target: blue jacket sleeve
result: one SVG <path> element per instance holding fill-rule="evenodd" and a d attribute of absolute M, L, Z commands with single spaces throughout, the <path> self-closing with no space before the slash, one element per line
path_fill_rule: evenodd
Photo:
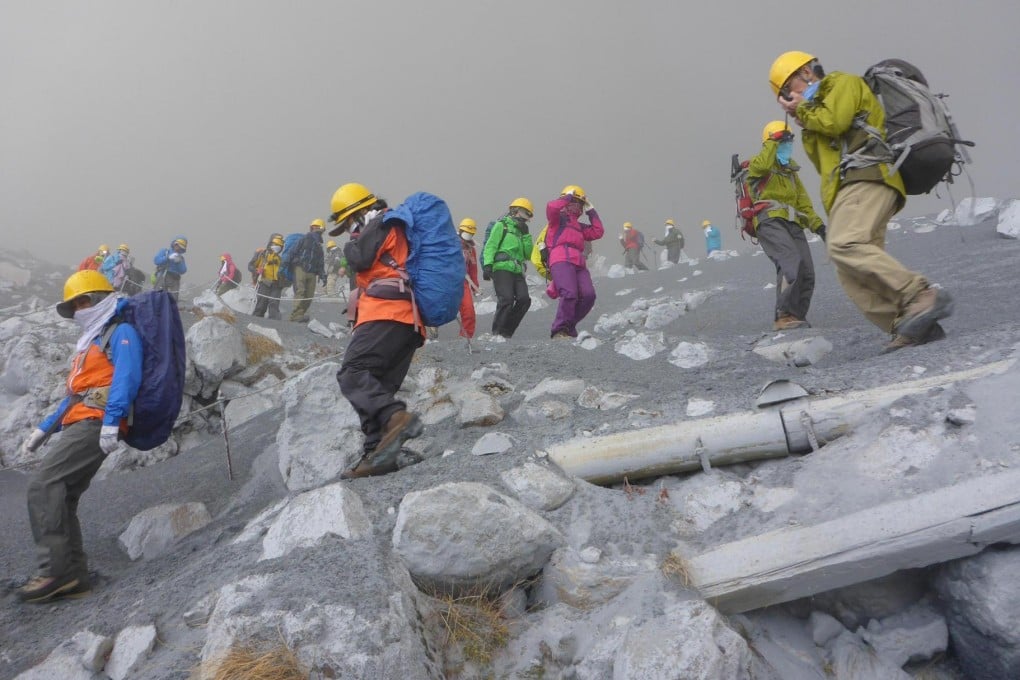
<path fill-rule="evenodd" d="M 42 423 L 37 427 L 44 431 L 49 431 L 52 426 L 54 432 L 60 431 L 62 427 L 59 423 L 53 428 L 54 422 L 61 418 L 67 409 L 69 396 L 65 396 L 56 410 L 43 420 Z"/>
<path fill-rule="evenodd" d="M 169 249 L 164 248 L 157 252 L 157 253 L 154 257 L 154 264 L 157 266 L 164 266 L 167 264 L 169 255 Z"/>
<path fill-rule="evenodd" d="M 114 371 L 102 425 L 118 425 L 121 419 L 129 415 L 131 405 L 137 395 L 142 379 L 142 364 L 143 350 L 140 338 L 134 327 L 126 323 L 122 323 L 117 326 L 111 338 L 109 349 Z"/>

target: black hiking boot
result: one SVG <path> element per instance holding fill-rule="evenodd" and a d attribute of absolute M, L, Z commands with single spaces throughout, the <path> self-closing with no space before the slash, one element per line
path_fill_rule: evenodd
<path fill-rule="evenodd" d="M 917 341 L 905 335 L 895 335 L 892 341 L 886 345 L 882 354 L 890 353 L 903 348 L 917 346 L 944 339 L 946 336 L 944 329 L 936 322 L 931 327 L 927 335 L 921 341 Z"/>
<path fill-rule="evenodd" d="M 61 577 L 52 577 L 39 575 L 34 577 L 25 585 L 17 590 L 17 596 L 23 603 L 43 603 L 60 599 L 82 597 L 90 593 L 91 589 L 87 582 L 83 582 L 78 578 L 73 576 Z"/>

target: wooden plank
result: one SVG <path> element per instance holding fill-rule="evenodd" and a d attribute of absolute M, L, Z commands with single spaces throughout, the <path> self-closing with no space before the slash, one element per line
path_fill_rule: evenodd
<path fill-rule="evenodd" d="M 689 560 L 689 574 L 702 596 L 724 613 L 739 613 L 878 578 L 902 569 L 921 567 L 975 554 L 992 542 L 1020 542 L 1020 471 L 968 480 L 953 486 L 861 511 L 813 526 L 783 529 L 722 545 Z"/>

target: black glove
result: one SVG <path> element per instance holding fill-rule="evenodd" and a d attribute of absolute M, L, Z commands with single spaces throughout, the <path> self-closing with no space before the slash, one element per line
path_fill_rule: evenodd
<path fill-rule="evenodd" d="M 488 281 L 492 279 L 492 265 L 485 265 L 483 268 L 483 280 Z"/>
<path fill-rule="evenodd" d="M 324 274 L 319 276 L 319 281 L 322 286 L 325 286 L 327 282 L 327 276 Z"/>
<path fill-rule="evenodd" d="M 827 242 L 827 232 L 825 224 L 821 224 L 815 232 L 823 241 L 823 242 Z"/>
<path fill-rule="evenodd" d="M 545 267 L 548 269 L 549 265 L 549 253 L 547 248 L 541 248 L 540 251 L 540 258 L 543 265 Z"/>

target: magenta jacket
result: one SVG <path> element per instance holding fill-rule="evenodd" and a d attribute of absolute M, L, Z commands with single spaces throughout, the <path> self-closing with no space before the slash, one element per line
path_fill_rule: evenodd
<path fill-rule="evenodd" d="M 548 202 L 546 210 L 548 225 L 545 241 L 549 254 L 548 262 L 550 266 L 564 261 L 582 267 L 586 265 L 584 250 L 585 241 L 599 240 L 604 234 L 603 225 L 596 211 L 592 209 L 586 212 L 591 224 L 580 223 L 578 218 L 568 214 L 564 209 L 571 199 L 567 197 L 560 197 Z"/>

